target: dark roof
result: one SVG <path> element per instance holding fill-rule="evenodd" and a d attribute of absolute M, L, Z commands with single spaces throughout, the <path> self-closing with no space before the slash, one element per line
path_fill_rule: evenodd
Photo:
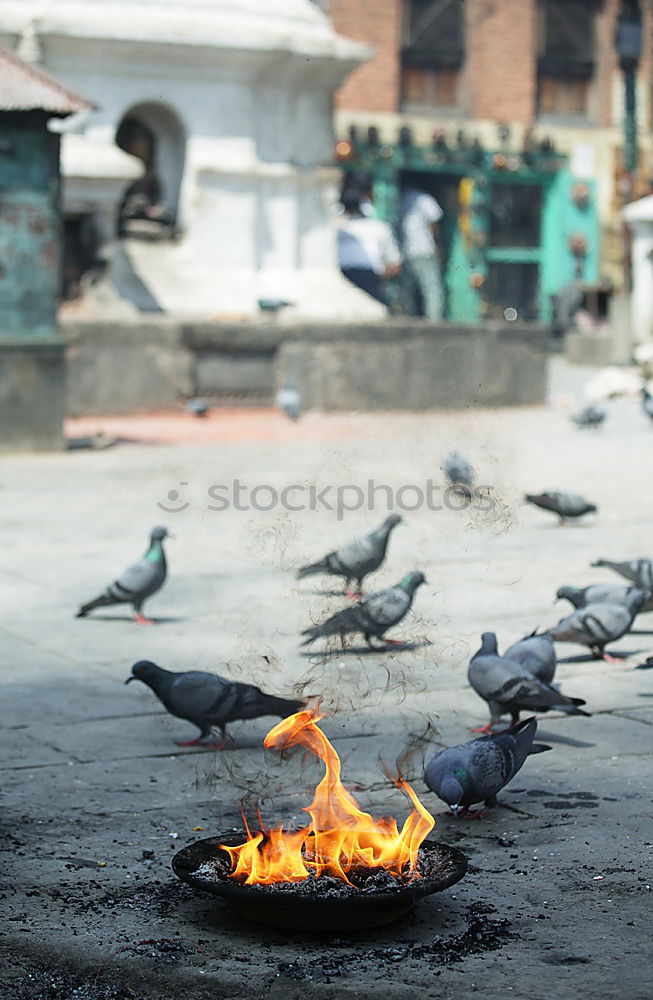
<path fill-rule="evenodd" d="M 66 87 L 48 73 L 25 62 L 8 50 L 0 47 L 0 111 L 25 111 L 42 110 L 58 116 L 64 116 L 94 107 L 92 103 L 74 91 Z"/>

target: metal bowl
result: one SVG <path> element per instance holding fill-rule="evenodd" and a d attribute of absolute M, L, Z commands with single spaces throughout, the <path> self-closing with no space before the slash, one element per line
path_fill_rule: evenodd
<path fill-rule="evenodd" d="M 328 895 L 291 893 L 275 885 L 245 886 L 229 878 L 230 862 L 228 854 L 219 847 L 219 843 L 236 846 L 243 839 L 230 834 L 223 837 L 205 839 L 192 843 L 181 850 L 172 858 L 172 868 L 177 877 L 195 888 L 221 897 L 241 916 L 253 921 L 284 929 L 324 932 L 352 931 L 384 925 L 393 922 L 408 913 L 419 899 L 447 888 L 459 881 L 467 872 L 467 858 L 457 849 L 442 843 L 426 841 L 420 847 L 418 863 L 423 877 L 406 883 L 397 882 L 396 888 L 375 891 L 367 889 L 359 894 L 344 892 L 340 895 Z M 210 873 L 199 871 L 208 862 L 213 862 Z"/>

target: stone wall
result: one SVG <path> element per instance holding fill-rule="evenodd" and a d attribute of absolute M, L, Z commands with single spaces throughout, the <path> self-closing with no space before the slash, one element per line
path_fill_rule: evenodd
<path fill-rule="evenodd" d="M 300 391 L 305 407 L 333 411 L 389 409 L 410 410 L 534 404 L 543 403 L 546 394 L 547 334 L 541 327 L 491 323 L 481 327 L 428 323 L 419 320 L 390 319 L 381 324 L 281 324 L 273 321 L 253 323 L 186 323 L 153 316 L 134 322 L 67 321 L 61 327 L 68 344 L 68 412 L 72 415 L 124 414 L 176 408 L 191 395 L 202 395 L 221 403 L 269 403 L 284 378 L 292 378 Z"/>
<path fill-rule="evenodd" d="M 0 338 L 0 451 L 15 451 L 61 450 L 64 446 L 62 424 L 65 412 L 66 378 L 64 343 L 55 337 L 24 337 L 15 339 Z"/>

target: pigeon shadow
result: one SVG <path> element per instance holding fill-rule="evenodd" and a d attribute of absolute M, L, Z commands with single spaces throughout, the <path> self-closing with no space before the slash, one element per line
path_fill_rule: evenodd
<path fill-rule="evenodd" d="M 578 748 L 590 748 L 596 746 L 596 744 L 553 733 L 548 732 L 537 727 L 537 742 L 555 743 Z"/>
<path fill-rule="evenodd" d="M 383 654 L 394 652 L 406 652 L 424 648 L 432 644 L 427 641 L 421 641 L 419 642 L 410 642 L 400 645 L 389 644 L 387 645 L 373 648 L 366 646 L 348 646 L 337 649 L 315 650 L 302 650 L 300 654 L 305 657 L 334 657 L 349 654 L 367 656 L 365 655 Z"/>
<path fill-rule="evenodd" d="M 590 653 L 588 654 L 581 654 L 577 656 L 571 656 L 563 658 L 559 658 L 557 661 L 558 664 L 570 664 L 588 662 L 593 662 L 600 663 L 603 659 Z M 604 650 L 607 654 L 616 658 L 623 659 L 643 653 L 645 651 L 640 649 L 632 650 L 608 650 Z"/>
<path fill-rule="evenodd" d="M 214 747 L 198 744 L 194 746 L 184 747 L 176 745 L 174 753 L 180 756 L 193 755 L 203 753 L 222 754 L 234 751 L 259 749 L 263 749 L 263 737 L 257 740 L 256 739 L 244 740 L 236 739 L 226 744 L 223 748 L 219 750 Z"/>
<path fill-rule="evenodd" d="M 586 654 L 583 654 L 561 658 L 557 658 L 557 665 L 589 662 L 601 662 L 601 658 L 597 657 L 590 653 Z"/>
<path fill-rule="evenodd" d="M 631 629 L 629 632 L 630 635 L 653 635 L 653 630 L 639 629 Z"/>
<path fill-rule="evenodd" d="M 314 589 L 310 590 L 302 589 L 297 591 L 298 594 L 306 596 L 326 596 L 341 597 L 351 599 L 343 590 L 327 589 Z"/>
<path fill-rule="evenodd" d="M 126 615 L 103 615 L 99 616 L 84 616 L 87 621 L 92 621 L 98 623 L 114 623 L 119 622 L 137 624 L 132 616 Z M 151 619 L 152 624 L 156 625 L 163 624 L 169 624 L 182 623 L 191 620 L 183 617 L 158 617 Z"/>

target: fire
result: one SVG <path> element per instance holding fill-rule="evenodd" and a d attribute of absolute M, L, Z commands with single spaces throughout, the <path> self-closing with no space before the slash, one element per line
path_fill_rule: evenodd
<path fill-rule="evenodd" d="M 419 847 L 435 824 L 435 820 L 420 802 L 410 785 L 400 777 L 395 780 L 396 786 L 405 792 L 414 806 L 400 831 L 394 818 L 375 818 L 360 809 L 354 797 L 341 783 L 341 762 L 335 750 L 316 723 L 323 717 L 312 711 L 303 710 L 283 720 L 268 733 L 263 744 L 266 748 L 283 749 L 300 744 L 321 759 L 325 766 L 325 775 L 316 787 L 313 802 L 303 810 L 310 815 L 310 824 L 297 831 L 287 831 L 282 827 L 266 829 L 261 822 L 261 830 L 252 833 L 246 823 L 248 840 L 238 847 L 220 846 L 232 859 L 231 877 L 246 885 L 301 881 L 311 874 L 336 876 L 351 885 L 348 875 L 355 868 L 383 870 L 396 876 L 418 877 L 417 864 Z"/>

